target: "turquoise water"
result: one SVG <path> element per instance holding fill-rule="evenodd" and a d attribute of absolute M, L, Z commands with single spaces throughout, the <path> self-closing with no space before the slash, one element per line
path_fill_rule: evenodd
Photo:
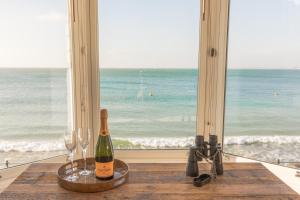
<path fill-rule="evenodd" d="M 110 114 L 109 123 L 115 147 L 120 148 L 184 148 L 190 146 L 193 142 L 196 126 L 195 122 L 197 87 L 197 69 L 101 69 L 101 107 L 108 108 Z M 300 140 L 300 70 L 233 70 L 228 70 L 225 121 L 225 148 L 228 152 L 260 159 L 273 159 L 277 157 L 286 159 L 299 158 Z M 62 136 L 68 124 L 67 81 L 66 70 L 62 69 L 0 69 L 0 152 L 19 151 L 51 151 L 64 149 Z M 270 152 L 267 156 L 261 156 L 262 152 Z"/>
<path fill-rule="evenodd" d="M 0 139 L 11 140 L 37 139 L 38 140 L 48 138 L 53 139 L 59 137 L 62 135 L 67 123 L 67 93 L 66 70 L 62 69 L 55 70 L 49 69 L 0 69 Z"/>
<path fill-rule="evenodd" d="M 224 141 L 225 147 L 225 151 L 234 154 L 254 159 L 271 162 L 276 162 L 278 158 L 282 161 L 300 161 L 300 70 L 228 70 L 225 118 L 225 137 Z"/>
<path fill-rule="evenodd" d="M 195 135 L 196 96 L 197 92 L 197 70 L 167 70 L 145 69 L 141 70 L 137 69 L 117 69 L 111 70 L 103 69 L 101 75 L 101 107 L 109 108 L 110 114 L 110 124 L 112 133 L 117 137 L 183 137 Z"/>
<path fill-rule="evenodd" d="M 300 136 L 300 70 L 229 70 L 228 74 L 227 89 L 225 127 L 226 133 L 229 135 L 262 135 L 266 136 L 273 135 L 283 135 Z"/>

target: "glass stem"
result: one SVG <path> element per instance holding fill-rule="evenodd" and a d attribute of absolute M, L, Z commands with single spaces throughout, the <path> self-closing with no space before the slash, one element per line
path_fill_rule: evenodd
<path fill-rule="evenodd" d="M 71 151 L 70 156 L 71 165 L 72 169 L 72 175 L 74 173 L 73 162 L 73 151 Z"/>
<path fill-rule="evenodd" d="M 84 171 L 86 171 L 87 164 L 86 161 L 86 148 L 81 151 L 83 151 L 84 165 Z"/>

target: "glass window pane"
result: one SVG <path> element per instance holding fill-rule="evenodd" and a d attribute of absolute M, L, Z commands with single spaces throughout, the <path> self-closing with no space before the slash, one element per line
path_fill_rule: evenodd
<path fill-rule="evenodd" d="M 199 25 L 200 2 L 196 0 L 125 0 L 104 0 L 99 3 L 100 46 L 101 107 L 109 108 L 110 116 L 110 129 L 115 148 L 184 148 L 191 144 L 194 139 L 196 123 L 196 105 L 198 65 Z"/>
<path fill-rule="evenodd" d="M 6 161 L 8 161 L 8 167 L 50 157 L 64 153 L 63 134 L 66 128 L 69 117 L 68 115 L 67 96 L 68 98 L 67 78 L 68 70 L 70 66 L 69 62 L 68 43 L 69 39 L 68 34 L 67 1 L 58 0 L 50 1 L 29 0 L 25 1 L 21 0 L 4 0 L 0 2 L 0 61 L 0 168 L 6 167 Z"/>
<path fill-rule="evenodd" d="M 225 150 L 230 153 L 254 159 L 275 163 L 279 160 L 283 165 L 291 166 L 295 163 L 288 163 L 293 162 L 300 161 L 300 111 L 300 59 L 299 55 L 300 47 L 300 5 L 299 1 L 293 0 L 231 0 L 229 36 L 229 53 L 228 62 L 227 85 L 225 127 Z"/>

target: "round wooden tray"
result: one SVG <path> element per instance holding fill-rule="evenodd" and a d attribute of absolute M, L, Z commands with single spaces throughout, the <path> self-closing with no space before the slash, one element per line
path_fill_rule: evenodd
<path fill-rule="evenodd" d="M 71 163 L 68 163 L 61 166 L 58 171 L 58 182 L 60 186 L 68 190 L 79 192 L 99 192 L 112 189 L 117 187 L 125 183 L 128 178 L 129 173 L 128 172 L 128 165 L 124 162 L 118 159 L 114 159 L 114 175 L 113 179 L 104 181 L 96 178 L 94 173 L 95 167 L 95 158 L 87 158 L 87 169 L 92 171 L 91 175 L 85 176 L 80 176 L 79 171 L 83 170 L 84 166 L 84 159 L 75 160 L 73 164 L 74 172 L 80 178 L 73 182 L 64 179 L 68 176 L 72 174 Z"/>

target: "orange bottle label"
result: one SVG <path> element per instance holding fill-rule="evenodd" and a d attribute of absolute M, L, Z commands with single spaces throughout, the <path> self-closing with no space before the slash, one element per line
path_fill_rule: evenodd
<path fill-rule="evenodd" d="M 96 167 L 95 172 L 96 176 L 101 178 L 105 178 L 113 176 L 114 171 L 113 167 L 113 163 L 115 162 L 112 161 L 110 162 L 102 163 L 96 162 Z"/>

